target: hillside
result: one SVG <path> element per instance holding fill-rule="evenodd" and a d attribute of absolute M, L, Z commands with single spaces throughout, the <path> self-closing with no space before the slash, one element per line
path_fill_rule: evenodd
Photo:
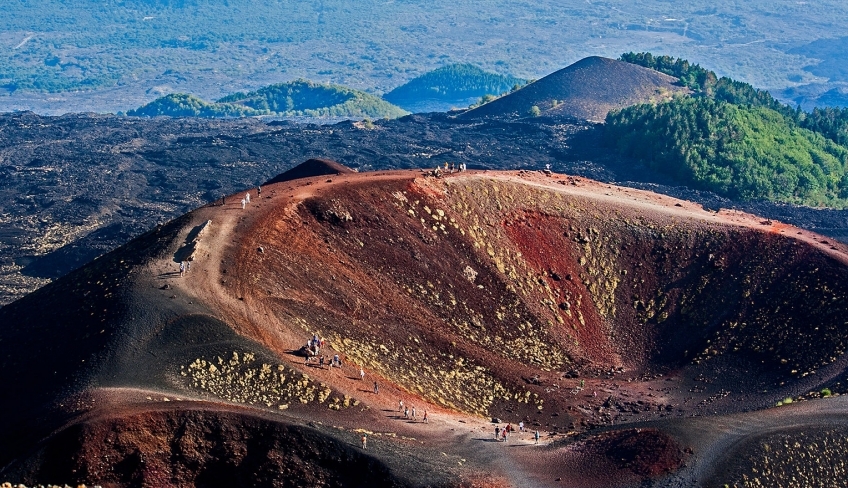
<path fill-rule="evenodd" d="M 845 392 L 848 249 L 807 231 L 733 211 L 709 212 L 692 203 L 579 178 L 535 172 L 464 172 L 433 179 L 420 170 L 324 175 L 266 185 L 259 196 L 250 188 L 164 224 L 37 292 L 0 309 L 0 341 L 15 354 L 0 357 L 0 388 L 17 401 L 6 404 L 0 435 L 15 442 L 0 443 L 0 478 L 31 484 L 46 482 L 172 486 L 271 485 L 300 480 L 313 485 L 392 486 L 719 486 L 751 480 L 773 487 L 780 475 L 761 468 L 761 435 L 794 442 L 805 425 L 805 453 L 833 466 L 843 454 L 826 441 L 848 433 L 845 398 L 819 398 Z M 304 343 L 315 334 L 326 340 L 320 356 L 341 358 L 340 368 L 304 360 Z M 809 463 L 788 453 L 780 459 L 783 472 L 803 472 L 813 486 L 826 481 L 805 471 Z M 493 441 L 493 427 L 521 421 L 530 431 L 513 433 L 507 443 Z M 192 268 L 182 277 L 177 265 L 188 258 Z M 418 414 L 399 412 L 399 399 Z M 247 191 L 253 196 L 245 209 L 239 202 Z M 530 432 L 541 432 L 538 447 Z"/>
<path fill-rule="evenodd" d="M 670 76 L 625 62 L 599 57 L 588 57 L 538 80 L 514 92 L 462 114 L 461 118 L 506 117 L 522 117 L 544 115 L 555 115 L 596 122 L 602 122 L 609 111 L 640 103 L 669 99 L 674 93 L 686 91 L 682 87 L 675 85 L 676 80 Z"/>
<path fill-rule="evenodd" d="M 752 200 L 761 199 L 791 203 L 844 208 L 848 203 L 848 148 L 837 144 L 812 131 L 792 126 L 778 113 L 766 108 L 746 108 L 702 98 L 681 100 L 657 105 L 641 105 L 608 115 L 605 135 L 609 143 L 624 155 L 643 160 L 653 169 L 670 175 L 686 185 L 715 192 L 737 200 Z"/>
<path fill-rule="evenodd" d="M 738 200 L 767 200 L 805 205 L 844 208 L 848 203 L 848 136 L 848 109 L 816 109 L 809 113 L 784 105 L 767 92 L 727 77 L 718 78 L 713 72 L 679 58 L 641 53 L 625 53 L 621 59 L 676 76 L 695 93 L 690 97 L 679 97 L 660 103 L 642 104 L 611 112 L 606 118 L 605 141 L 622 155 L 639 159 L 652 168 L 690 186 L 711 191 Z"/>
<path fill-rule="evenodd" d="M 403 110 L 370 94 L 338 85 L 315 83 L 304 79 L 290 82 L 271 85 L 249 93 L 236 93 L 220 99 L 216 103 L 233 104 L 259 111 L 267 111 L 272 114 L 290 116 L 396 118 L 408 114 Z"/>
<path fill-rule="evenodd" d="M 208 102 L 189 94 L 171 94 L 159 98 L 141 107 L 128 111 L 126 115 L 141 117 L 154 117 L 158 116 L 181 117 L 222 118 L 268 115 L 269 111 L 259 111 L 251 108 L 225 103 L 218 103 Z"/>
<path fill-rule="evenodd" d="M 127 112 L 131 116 L 160 116 L 183 117 L 220 118 L 266 115 L 291 117 L 298 116 L 314 117 L 394 118 L 406 115 L 405 111 L 374 96 L 360 91 L 337 85 L 315 83 L 304 80 L 297 80 L 292 82 L 271 85 L 250 93 L 237 93 L 229 95 L 215 102 L 208 102 L 192 95 L 182 94 L 167 95 L 141 107 Z"/>
<path fill-rule="evenodd" d="M 475 101 L 485 95 L 500 95 L 523 85 L 528 81 L 511 76 L 487 72 L 472 64 L 452 64 L 429 72 L 417 77 L 385 94 L 382 98 L 415 113 L 417 107 L 430 106 L 437 104 L 449 107 L 465 107 L 469 105 L 471 100 Z"/>

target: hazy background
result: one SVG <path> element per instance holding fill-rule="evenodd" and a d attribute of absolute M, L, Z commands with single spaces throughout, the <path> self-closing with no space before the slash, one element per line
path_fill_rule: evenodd
<path fill-rule="evenodd" d="M 452 62 L 471 62 L 491 71 L 536 79 L 589 55 L 616 57 L 626 51 L 646 51 L 686 58 L 718 73 L 770 90 L 778 97 L 810 107 L 814 104 L 846 105 L 848 74 L 848 37 L 848 9 L 843 1 L 680 1 L 504 0 L 411 0 L 377 1 L 318 0 L 310 2 L 283 0 L 8 0 L 0 9 L 0 111 L 32 110 L 43 115 L 85 111 L 114 112 L 133 108 L 170 92 L 190 92 L 211 100 L 236 91 L 299 78 L 337 83 L 381 94 L 425 72 Z"/>

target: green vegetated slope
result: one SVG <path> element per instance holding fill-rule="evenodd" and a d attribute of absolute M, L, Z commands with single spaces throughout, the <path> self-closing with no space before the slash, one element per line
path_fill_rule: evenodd
<path fill-rule="evenodd" d="M 164 96 L 137 109 L 128 111 L 127 114 L 131 116 L 145 116 L 149 117 L 160 116 L 183 117 L 200 117 L 209 118 L 250 116 L 267 114 L 250 108 L 232 104 L 208 102 L 190 94 L 177 93 Z"/>
<path fill-rule="evenodd" d="M 848 110 L 826 109 L 807 113 L 780 103 L 767 92 L 725 77 L 719 78 L 712 72 L 683 60 L 665 56 L 655 57 L 648 53 L 626 53 L 620 59 L 676 76 L 694 92 L 694 96 L 679 96 L 661 104 L 642 104 L 611 112 L 606 119 L 605 141 L 622 154 L 640 159 L 650 167 L 689 185 L 741 200 L 767 200 L 819 206 L 848 207 L 848 147 Z"/>
<path fill-rule="evenodd" d="M 328 116 L 344 116 L 382 118 L 395 118 L 408 114 L 404 110 L 370 94 L 339 85 L 314 83 L 306 80 L 297 80 L 292 82 L 271 85 L 249 93 L 236 93 L 218 100 L 219 103 L 229 103 L 241 105 L 258 111 L 269 111 L 275 114 L 313 116 L 319 117 Z"/>
<path fill-rule="evenodd" d="M 527 80 L 507 75 L 502 75 L 485 71 L 478 67 L 471 64 L 452 64 L 429 72 L 417 77 L 385 94 L 383 98 L 389 102 L 402 105 L 406 101 L 424 99 L 435 99 L 449 101 L 479 97 L 486 95 L 499 95 L 526 84 Z"/>
<path fill-rule="evenodd" d="M 192 95 L 180 94 L 167 95 L 137 109 L 127 113 L 132 116 L 191 116 L 212 118 L 217 117 L 232 117 L 266 115 L 324 117 L 351 117 L 394 118 L 406 115 L 404 110 L 374 96 L 360 91 L 337 85 L 316 83 L 305 80 L 296 81 L 272 85 L 253 92 L 232 94 L 215 102 L 208 102 Z"/>

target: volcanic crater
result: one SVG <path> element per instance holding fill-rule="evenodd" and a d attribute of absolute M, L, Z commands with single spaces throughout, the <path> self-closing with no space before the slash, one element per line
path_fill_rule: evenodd
<path fill-rule="evenodd" d="M 314 161 L 296 176 L 262 186 L 242 208 L 243 192 L 206 206 L 151 231 L 111 253 L 0 310 L 3 382 L 6 398 L 1 436 L 19 441 L 0 445 L 0 476 L 22 482 L 96 483 L 105 486 L 214 486 L 223 479 L 238 486 L 704 486 L 706 481 L 746 487 L 763 472 L 760 436 L 783 439 L 807 424 L 837 437 L 848 433 L 844 402 L 848 257 L 844 246 L 784 224 L 735 211 L 709 211 L 691 202 L 550 172 L 468 171 L 438 175 L 423 171 L 348 172 Z M 315 334 L 324 339 L 325 364 L 304 360 L 305 343 Z M 526 426 L 504 442 L 495 442 L 494 426 Z M 399 400 L 418 411 L 411 416 L 399 410 Z M 813 453 L 825 460 L 839 451 L 822 449 Z M 192 259 L 185 277 L 177 269 L 184 259 Z M 732 456 L 733 470 L 718 469 Z M 336 354 L 342 365 L 329 366 Z"/>

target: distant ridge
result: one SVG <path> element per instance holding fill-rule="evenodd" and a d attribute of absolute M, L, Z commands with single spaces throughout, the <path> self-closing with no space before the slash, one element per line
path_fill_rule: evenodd
<path fill-rule="evenodd" d="M 305 178 L 317 176 L 345 174 L 356 172 L 350 168 L 332 160 L 312 158 L 276 176 L 265 183 L 265 185 Z"/>
<path fill-rule="evenodd" d="M 153 117 L 158 116 L 220 118 L 255 116 L 313 117 L 392 118 L 408 115 L 406 111 L 382 99 L 364 92 L 340 85 L 317 83 L 307 80 L 299 79 L 294 81 L 267 86 L 248 93 L 239 92 L 229 95 L 214 102 L 210 102 L 190 94 L 172 94 L 161 97 L 141 107 L 126 112 L 130 116 Z"/>
<path fill-rule="evenodd" d="M 527 80 L 508 75 L 503 75 L 486 71 L 472 64 L 453 64 L 433 70 L 417 77 L 385 94 L 382 99 L 415 113 L 421 108 L 441 103 L 456 107 L 465 107 L 486 95 L 499 95 L 526 84 Z"/>
<path fill-rule="evenodd" d="M 594 122 L 602 122 L 609 111 L 640 103 L 669 99 L 676 92 L 689 92 L 686 88 L 680 86 L 675 78 L 640 66 L 607 58 L 594 56 L 585 58 L 565 68 L 553 73 L 510 94 L 462 114 L 461 118 L 498 117 L 513 117 L 533 115 L 562 115 Z"/>
<path fill-rule="evenodd" d="M 341 85 L 314 82 L 307 80 L 300 79 L 289 82 L 270 85 L 248 93 L 238 92 L 219 99 L 216 103 L 237 105 L 260 111 L 268 111 L 274 114 L 290 116 L 395 118 L 407 115 L 406 111 L 376 96 Z"/>

